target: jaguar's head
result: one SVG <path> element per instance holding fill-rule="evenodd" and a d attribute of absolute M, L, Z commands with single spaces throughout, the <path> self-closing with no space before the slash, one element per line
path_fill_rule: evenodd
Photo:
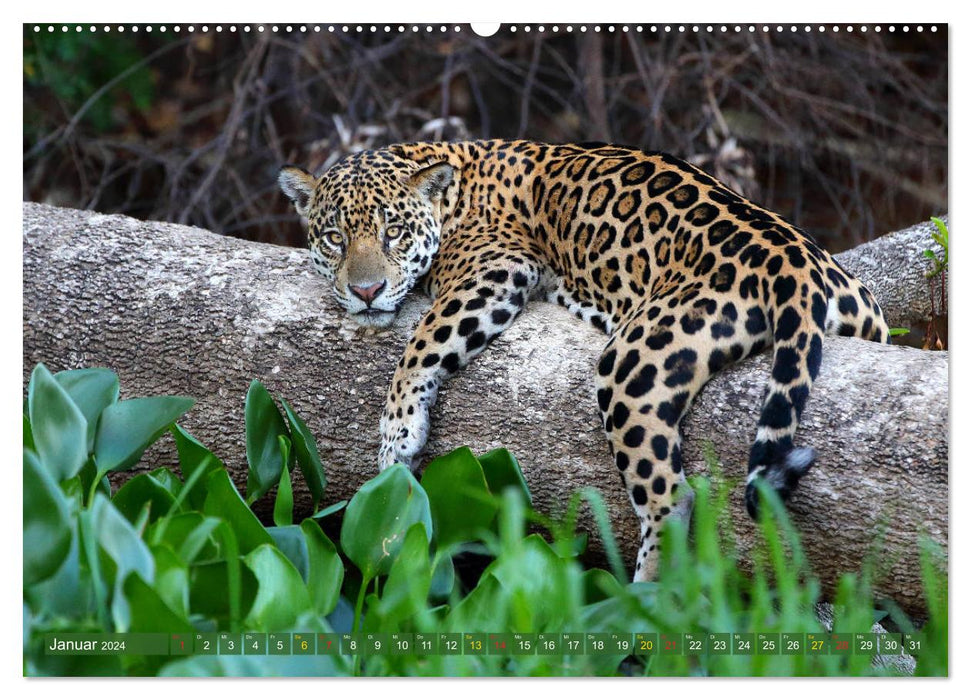
<path fill-rule="evenodd" d="M 391 324 L 407 293 L 429 269 L 440 242 L 443 196 L 455 175 L 453 166 L 443 162 L 423 165 L 397 155 L 392 149 L 354 153 L 333 166 L 318 178 L 298 167 L 285 166 L 278 176 L 279 185 L 308 223 L 310 256 L 316 269 L 333 282 L 337 300 L 356 322 L 365 326 L 386 327 Z"/>

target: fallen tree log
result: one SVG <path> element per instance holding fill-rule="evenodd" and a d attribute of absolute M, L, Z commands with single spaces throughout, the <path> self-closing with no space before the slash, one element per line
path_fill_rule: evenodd
<path fill-rule="evenodd" d="M 337 310 L 327 283 L 312 271 L 305 251 L 247 242 L 188 227 L 25 203 L 23 207 L 24 281 L 24 384 L 34 363 L 44 361 L 52 371 L 85 366 L 107 366 L 118 372 L 125 395 L 183 394 L 199 400 L 182 424 L 224 460 L 239 485 L 245 484 L 244 399 L 250 380 L 257 378 L 294 406 L 317 438 L 329 481 L 326 503 L 348 497 L 376 472 L 379 417 L 389 379 L 412 326 L 429 302 L 417 296 L 407 304 L 394 328 L 378 333 L 361 331 Z M 917 615 L 924 611 L 917 540 L 923 533 L 946 548 L 948 533 L 948 355 L 843 338 L 826 339 L 822 371 L 803 418 L 798 443 L 816 447 L 820 456 L 789 504 L 809 561 L 826 588 L 843 572 L 857 570 L 869 553 L 878 555 L 878 591 Z M 606 338 L 557 306 L 537 302 L 479 358 L 446 385 L 432 414 L 434 428 L 426 454 L 435 455 L 466 444 L 478 453 L 502 445 L 517 454 L 540 512 L 559 512 L 572 490 L 591 485 L 602 491 L 629 566 L 637 549 L 637 522 L 610 459 L 598 417 L 592 386 L 593 366 Z M 728 478 L 739 480 L 730 504 L 743 559 L 750 559 L 758 537 L 744 510 L 741 486 L 769 364 L 765 354 L 719 374 L 704 390 L 685 423 L 685 463 L 688 474 L 706 474 L 701 446 L 711 439 Z M 893 302 L 921 296 L 908 291 L 924 266 L 919 254 L 884 265 L 854 264 L 900 248 L 894 241 L 928 240 L 920 230 L 903 232 L 845 255 L 845 264 L 873 287 L 895 326 L 909 311 Z M 308 515 L 311 499 L 299 478 L 294 485 L 298 511 Z M 146 461 L 174 463 L 171 443 Z M 596 560 L 599 544 L 593 540 L 590 555 Z"/>
<path fill-rule="evenodd" d="M 919 338 L 935 313 L 943 313 L 939 307 L 940 279 L 930 282 L 925 275 L 930 268 L 923 254 L 925 250 L 932 249 L 940 256 L 942 251 L 930 236 L 937 231 L 935 224 L 928 221 L 899 232 L 886 235 L 847 251 L 836 256 L 845 267 L 866 283 L 880 303 L 891 326 L 910 329 L 912 337 Z"/>

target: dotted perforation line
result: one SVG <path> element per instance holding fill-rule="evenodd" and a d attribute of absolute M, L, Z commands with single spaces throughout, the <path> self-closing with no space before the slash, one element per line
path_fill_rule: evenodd
<path fill-rule="evenodd" d="M 521 32 L 554 33 L 588 33 L 697 33 L 720 34 L 748 32 L 767 34 L 825 32 L 839 33 L 896 32 L 938 32 L 938 25 L 811 25 L 751 24 L 741 25 L 713 24 L 617 25 L 511 25 L 500 28 L 511 33 Z M 399 25 L 353 24 L 325 25 L 316 24 L 286 25 L 220 25 L 33 25 L 34 33 L 75 32 L 141 32 L 206 33 L 267 32 L 291 34 L 296 33 L 419 33 L 432 34 L 464 31 L 460 25 Z"/>
<path fill-rule="evenodd" d="M 34 33 L 61 31 L 65 33 L 72 30 L 76 32 L 116 32 L 123 33 L 127 31 L 135 33 L 141 31 L 149 33 L 155 31 L 163 33 L 170 32 L 207 33 L 211 31 L 219 33 L 253 32 L 260 33 L 270 32 L 275 33 L 393 33 L 418 32 L 433 33 L 460 32 L 464 30 L 458 25 L 315 25 L 124 25 L 33 25 Z"/>
<path fill-rule="evenodd" d="M 829 31 L 836 33 L 843 31 L 847 33 L 873 31 L 878 33 L 884 31 L 893 33 L 899 31 L 906 33 L 912 31 L 923 32 L 927 29 L 932 32 L 938 32 L 938 25 L 829 25 L 731 24 L 666 24 L 664 25 L 566 25 L 562 27 L 558 25 L 547 27 L 543 25 L 512 25 L 504 28 L 513 33 L 518 31 L 529 32 L 580 32 L 613 33 L 617 32 L 658 33 L 739 33 L 743 32 L 754 33 L 807 33 L 815 31 L 822 33 Z"/>

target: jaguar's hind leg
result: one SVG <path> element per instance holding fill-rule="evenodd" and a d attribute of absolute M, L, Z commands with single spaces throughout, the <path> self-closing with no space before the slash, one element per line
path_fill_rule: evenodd
<path fill-rule="evenodd" d="M 695 395 L 714 372 L 764 346 L 769 333 L 762 312 L 753 305 L 754 313 L 721 295 L 714 297 L 690 297 L 687 292 L 649 302 L 618 327 L 602 354 L 597 369 L 598 403 L 614 458 L 641 523 L 641 542 L 633 580 L 652 580 L 656 575 L 664 524 L 673 516 L 688 523 L 694 496 L 686 482 L 682 466 L 680 424 Z"/>

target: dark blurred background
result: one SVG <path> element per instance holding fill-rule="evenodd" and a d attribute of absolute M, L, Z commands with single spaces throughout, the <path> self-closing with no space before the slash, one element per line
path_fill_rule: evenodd
<path fill-rule="evenodd" d="M 503 29 L 489 39 L 476 36 L 468 26 L 384 32 L 384 26 L 300 32 L 265 32 L 193 27 L 102 32 L 24 27 L 24 199 L 194 225 L 241 238 L 297 246 L 305 245 L 297 218 L 274 184 L 279 165 L 289 162 L 319 171 L 349 152 L 400 141 L 517 136 L 551 142 L 598 140 L 667 151 L 688 159 L 809 231 L 828 249 L 837 251 L 947 211 L 947 30 L 860 32 L 777 31 L 705 32 L 644 32 L 557 26 Z"/>

